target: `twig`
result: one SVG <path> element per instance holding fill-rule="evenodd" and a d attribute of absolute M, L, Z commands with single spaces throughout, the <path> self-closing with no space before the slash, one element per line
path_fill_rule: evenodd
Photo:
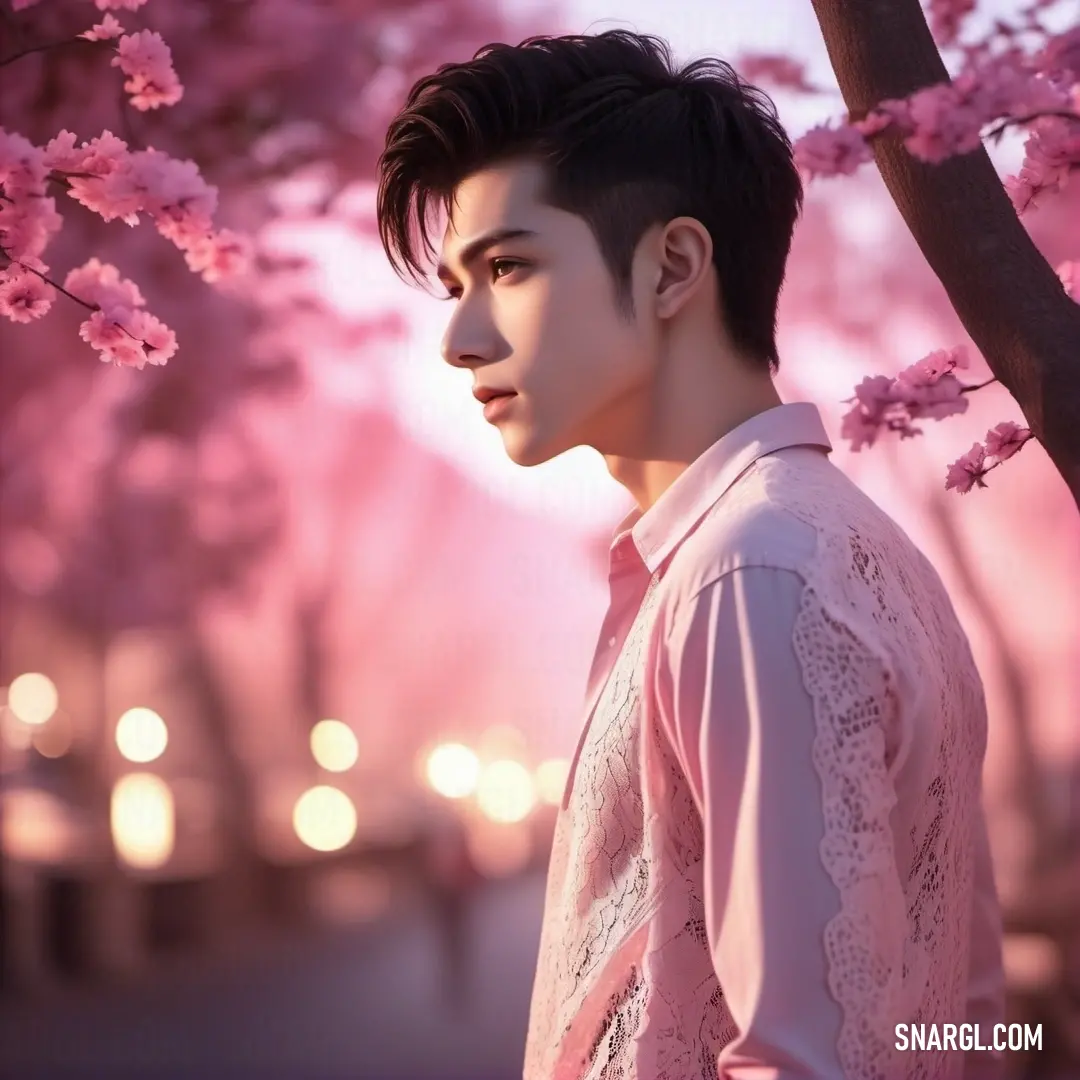
<path fill-rule="evenodd" d="M 36 275 L 43 281 L 55 288 L 61 293 L 92 312 L 98 312 L 102 310 L 100 304 L 91 304 L 76 296 L 41 272 L 17 259 L 13 259 L 7 252 L 0 248 L 0 254 L 4 255 L 9 261 Z M 109 320 L 118 327 L 134 341 L 139 343 L 146 350 L 149 346 L 146 340 L 138 338 L 119 321 L 114 318 Z"/>
<path fill-rule="evenodd" d="M 1039 118 L 1050 117 L 1069 119 L 1080 122 L 1080 114 L 1065 110 L 1051 110 L 1037 112 L 1018 117 L 1006 118 L 989 130 L 984 137 L 999 140 L 1004 131 L 1009 127 L 1015 125 L 1027 124 Z"/>
<path fill-rule="evenodd" d="M 90 310 L 95 312 L 101 310 L 100 305 L 90 304 L 71 293 L 58 283 L 52 280 L 43 273 L 17 259 L 11 257 L 8 252 L 0 248 L 0 254 L 4 255 L 9 261 L 36 275 L 43 281 L 74 301 Z"/>
<path fill-rule="evenodd" d="M 91 45 L 109 44 L 107 41 L 93 40 L 80 37 L 76 37 L 29 47 L 1 60 L 0 67 L 3 67 L 31 54 L 62 46 L 79 43 Z"/>

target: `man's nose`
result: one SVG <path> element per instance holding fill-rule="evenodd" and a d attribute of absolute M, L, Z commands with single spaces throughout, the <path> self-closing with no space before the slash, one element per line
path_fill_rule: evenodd
<path fill-rule="evenodd" d="M 482 319 L 458 318 L 462 313 L 459 308 L 443 336 L 440 348 L 441 354 L 445 362 L 456 368 L 466 368 L 479 363 L 490 363 L 496 356 L 497 349 L 495 334 L 490 326 L 485 326 Z"/>

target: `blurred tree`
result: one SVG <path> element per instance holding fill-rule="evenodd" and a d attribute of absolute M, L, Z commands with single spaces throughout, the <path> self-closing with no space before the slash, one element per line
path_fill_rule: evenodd
<path fill-rule="evenodd" d="M 157 233 L 104 221 L 75 203 L 64 203 L 65 228 L 50 248 L 50 261 L 63 272 L 93 253 L 133 278 L 179 337 L 180 351 L 170 364 L 140 371 L 101 365 L 74 332 L 84 312 L 58 302 L 49 316 L 31 325 L 0 325 L 0 613 L 26 600 L 49 606 L 82 630 L 103 657 L 111 640 L 126 629 L 165 624 L 186 628 L 192 643 L 188 659 L 204 702 L 207 744 L 227 780 L 230 862 L 243 877 L 256 857 L 255 814 L 250 781 L 199 633 L 199 606 L 212 597 L 251 595 L 268 554 L 282 544 L 290 516 L 287 457 L 266 452 L 254 430 L 267 410 L 285 414 L 311 392 L 330 353 L 342 354 L 378 388 L 380 350 L 403 333 L 400 313 L 348 319 L 315 296 L 304 259 L 274 253 L 273 230 L 332 220 L 363 235 L 375 235 L 366 191 L 390 116 L 411 83 L 439 64 L 472 52 L 487 40 L 533 34 L 548 14 L 538 9 L 522 23 L 486 0 L 156 0 L 138 13 L 124 13 L 124 27 L 134 31 L 142 18 L 167 41 L 186 91 L 181 102 L 158 112 L 132 113 L 107 50 L 75 40 L 0 67 L 0 124 L 42 145 L 63 127 L 88 140 L 110 127 L 136 148 L 153 147 L 194 162 L 220 193 L 219 220 L 254 236 L 257 248 L 256 274 L 224 295 L 206 287 Z M 69 39 L 88 27 L 90 6 L 77 0 L 12 11 L 0 2 L 0 59 L 42 44 Z M 108 779 L 102 763 L 93 815 L 107 822 Z M 317 634 L 318 600 L 299 610 L 303 638 Z M 310 707 L 319 672 L 307 671 L 299 697 Z M 112 717 L 98 716 L 102 740 L 109 740 Z M 317 648 L 307 648 L 308 666 L 319 663 Z"/>

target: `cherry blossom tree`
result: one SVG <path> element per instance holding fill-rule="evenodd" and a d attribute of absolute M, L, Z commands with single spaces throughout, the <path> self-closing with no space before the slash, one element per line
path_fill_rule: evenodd
<path fill-rule="evenodd" d="M 106 222 L 119 218 L 134 227 L 144 212 L 160 232 L 184 252 L 189 267 L 211 283 L 237 271 L 247 252 L 242 237 L 230 230 L 215 231 L 211 225 L 218 191 L 203 180 L 194 161 L 173 158 L 153 148 L 134 149 L 107 129 L 81 144 L 74 133 L 62 128 L 43 148 L 20 134 L 0 126 L 0 258 L 0 314 L 16 322 L 30 322 L 47 314 L 59 292 L 91 312 L 80 327 L 79 335 L 109 362 L 141 368 L 147 363 L 162 365 L 176 352 L 176 334 L 145 309 L 145 300 L 134 282 L 120 277 L 117 268 L 94 257 L 68 273 L 62 285 L 52 280 L 41 256 L 64 222 L 48 189 L 54 184 Z M 111 64 L 128 77 L 122 85 L 133 107 L 143 112 L 178 103 L 184 89 L 173 67 L 171 52 L 159 33 L 146 28 L 129 34 L 108 8 L 140 9 L 146 0 L 96 0 L 105 17 L 74 37 L 25 46 L 0 58 L 0 66 L 12 66 L 33 55 L 82 42 L 111 49 Z M 37 0 L 13 0 L 13 12 L 32 7 Z M 8 15 L 6 25 L 17 39 L 23 28 Z"/>
<path fill-rule="evenodd" d="M 104 654 L 126 629 L 167 626 L 179 630 L 207 756 L 220 780 L 229 863 L 244 872 L 255 848 L 253 776 L 207 611 L 248 608 L 266 595 L 270 578 L 294 594 L 299 700 L 303 716 L 285 753 L 307 748 L 303 723 L 325 678 L 325 659 L 314 645 L 325 586 L 323 559 L 296 535 L 307 531 L 297 501 L 334 448 L 320 439 L 296 439 L 315 401 L 329 414 L 348 410 L 378 456 L 380 427 L 366 422 L 370 404 L 351 405 L 342 387 L 365 376 L 377 399 L 383 353 L 403 333 L 404 319 L 393 309 L 349 316 L 321 297 L 308 262 L 280 241 L 280 234 L 321 227 L 374 236 L 373 205 L 366 195 L 389 118 L 416 77 L 497 37 L 536 33 L 542 10 L 523 23 L 496 13 L 484 0 L 340 0 L 312 5 L 303 0 L 155 0 L 154 4 L 75 1 L 30 4 L 0 0 L 0 228 L 5 315 L 0 321 L 0 613 L 7 624 L 28 604 L 46 608 Z M 90 810 L 102 822 L 109 818 L 100 788 Z M 230 277 L 227 272 L 249 261 L 250 272 Z M 93 365 L 90 345 L 111 363 Z"/>
<path fill-rule="evenodd" d="M 1058 0 L 1032 0 L 1012 23 L 996 19 L 989 32 L 966 42 L 961 36 L 977 8 L 973 0 L 930 0 L 930 27 L 917 0 L 862 4 L 861 0 L 813 0 L 848 115 L 843 122 L 815 127 L 797 142 L 797 160 L 808 177 L 840 176 L 874 159 L 903 216 L 991 372 L 991 379 L 963 385 L 955 373 L 970 362 L 965 348 L 943 348 L 918 359 L 897 376 L 869 375 L 859 384 L 843 429 L 855 449 L 872 444 L 883 429 L 907 439 L 920 433 L 913 421 L 961 414 L 967 410 L 967 394 L 998 380 L 1011 392 L 1029 424 L 1002 420 L 947 470 L 946 488 L 965 493 L 1034 437 L 1041 442 L 1080 505 L 1080 306 L 1080 249 L 1052 268 L 1034 246 L 1018 217 L 1062 189 L 1080 164 L 1080 24 L 1051 33 L 1045 22 Z M 744 57 L 739 66 L 745 75 L 805 93 L 814 91 L 800 63 L 787 57 L 759 54 Z M 1030 129 L 1022 168 L 1002 185 L 982 143 L 1018 126 Z M 957 56 L 956 73 L 950 78 L 937 46 Z"/>

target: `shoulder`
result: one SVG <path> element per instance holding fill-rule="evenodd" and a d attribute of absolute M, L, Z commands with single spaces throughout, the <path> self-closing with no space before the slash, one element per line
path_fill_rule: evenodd
<path fill-rule="evenodd" d="M 825 467 L 841 475 L 822 455 L 810 451 L 810 457 L 793 452 L 762 457 L 714 504 L 672 556 L 664 577 L 664 591 L 672 615 L 708 588 L 720 585 L 736 571 L 755 569 L 772 573 L 739 576 L 808 577 L 818 556 L 818 534 L 816 528 L 792 510 L 784 493 L 804 470 Z"/>

